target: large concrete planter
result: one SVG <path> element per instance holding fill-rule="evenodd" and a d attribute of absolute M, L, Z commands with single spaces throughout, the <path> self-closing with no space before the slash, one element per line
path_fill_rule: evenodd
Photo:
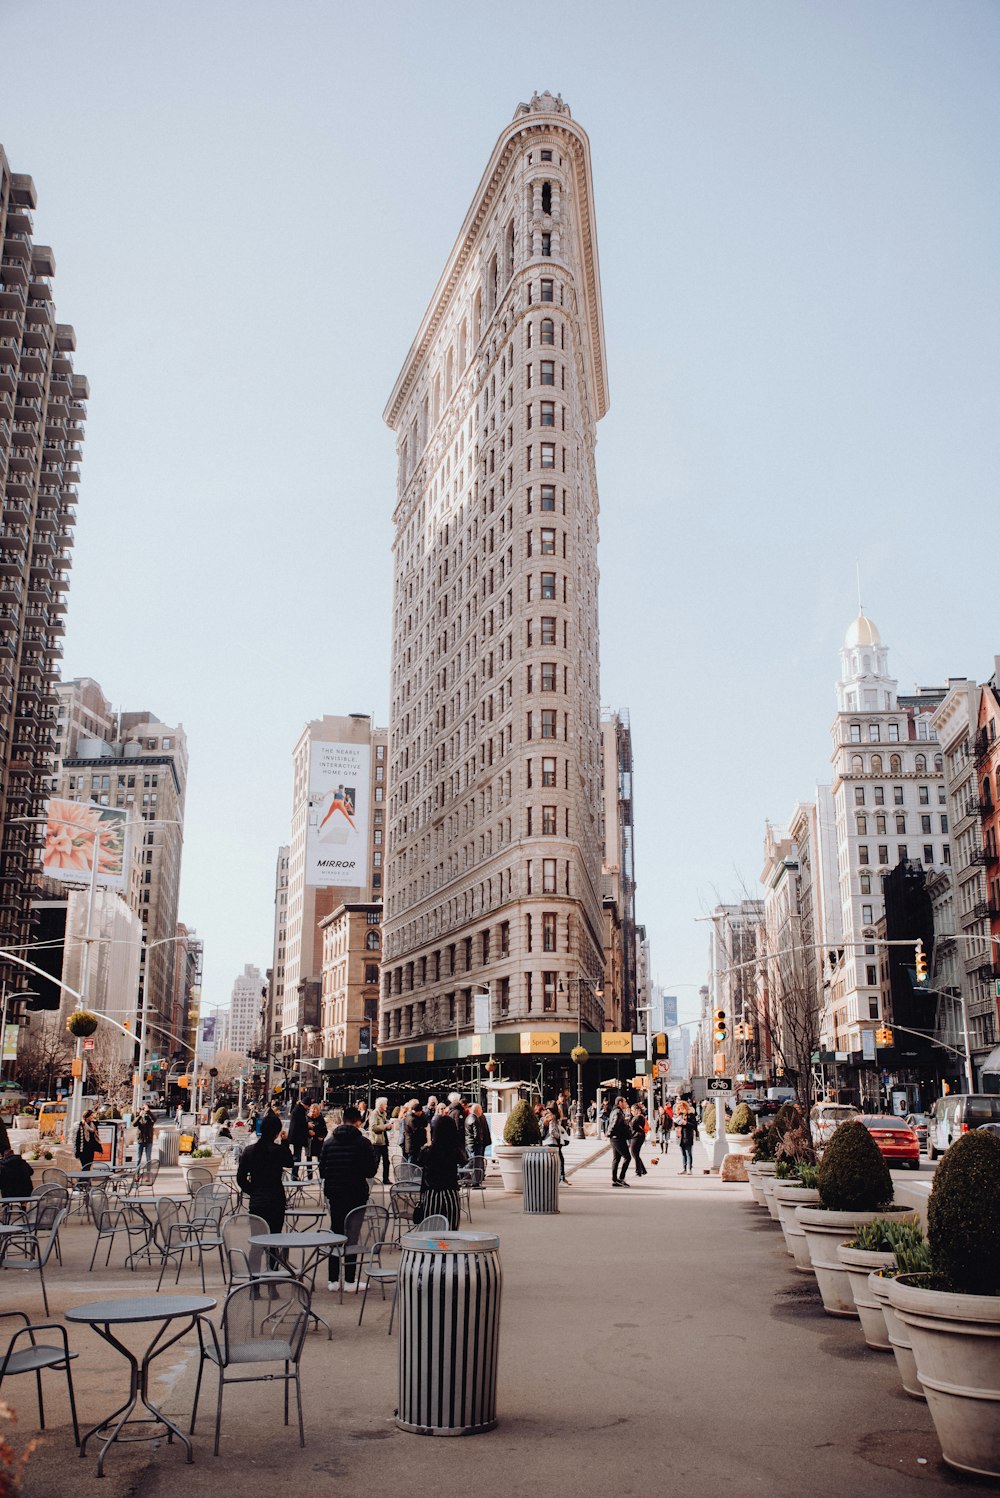
<path fill-rule="evenodd" d="M 749 1155 L 752 1148 L 752 1134 L 726 1133 L 728 1152 Z"/>
<path fill-rule="evenodd" d="M 207 1169 L 214 1179 L 223 1164 L 223 1157 L 216 1155 L 192 1159 L 190 1155 L 179 1155 L 179 1161 L 186 1183 L 189 1169 Z"/>
<path fill-rule="evenodd" d="M 870 1287 L 870 1276 L 878 1271 L 895 1268 L 895 1255 L 891 1252 L 867 1251 L 850 1247 L 848 1243 L 842 1243 L 837 1250 L 838 1256 L 847 1269 L 848 1280 L 867 1345 L 876 1350 L 891 1352 L 881 1305 L 875 1300 Z"/>
<path fill-rule="evenodd" d="M 527 1147 L 494 1142 L 493 1147 L 493 1157 L 499 1165 L 504 1191 L 510 1193 L 523 1193 L 523 1156 Z"/>
<path fill-rule="evenodd" d="M 796 1208 L 796 1216 L 805 1233 L 811 1261 L 826 1313 L 837 1316 L 854 1317 L 858 1315 L 846 1267 L 841 1261 L 837 1252 L 839 1244 L 854 1237 L 859 1227 L 887 1214 L 892 1207 L 870 1212 L 836 1211 L 818 1206 Z M 898 1213 L 900 1221 L 915 1221 L 915 1213 Z"/>
<path fill-rule="evenodd" d="M 781 1226 L 787 1251 L 793 1259 L 796 1270 L 806 1273 L 813 1272 L 804 1230 L 796 1217 L 796 1207 L 819 1204 L 819 1192 L 813 1188 L 806 1188 L 797 1182 L 782 1180 L 775 1182 L 772 1195 L 777 1207 L 779 1225 Z"/>
<path fill-rule="evenodd" d="M 927 1276 L 903 1275 L 889 1282 L 889 1304 L 910 1335 L 918 1378 L 925 1395 L 945 1461 L 960 1471 L 1000 1481 L 1000 1297 L 961 1294 L 926 1288 Z"/>
<path fill-rule="evenodd" d="M 774 1162 L 752 1162 L 748 1164 L 748 1176 L 754 1201 L 761 1207 L 766 1207 L 766 1203 L 763 1186 L 764 1180 L 768 1177 L 774 1175 L 776 1167 Z"/>
<path fill-rule="evenodd" d="M 889 1301 L 889 1290 L 894 1277 L 873 1272 L 869 1279 L 872 1296 L 881 1309 L 885 1323 L 887 1339 L 895 1357 L 897 1368 L 904 1391 L 913 1398 L 924 1400 L 925 1396 L 917 1375 L 916 1366 L 908 1331 Z"/>
<path fill-rule="evenodd" d="M 770 1175 L 763 1178 L 763 1190 L 766 1206 L 770 1216 L 776 1223 L 778 1219 L 778 1211 L 774 1193 L 777 1186 L 782 1184 L 775 1175 Z"/>

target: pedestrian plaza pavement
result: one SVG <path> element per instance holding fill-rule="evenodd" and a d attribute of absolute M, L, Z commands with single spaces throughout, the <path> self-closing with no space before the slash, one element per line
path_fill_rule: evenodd
<path fill-rule="evenodd" d="M 675 1146 L 628 1193 L 610 1189 L 610 1156 L 596 1140 L 567 1149 L 572 1188 L 561 1192 L 558 1216 L 529 1216 L 495 1184 L 472 1200 L 472 1229 L 498 1234 L 504 1277 L 496 1431 L 458 1440 L 401 1433 L 395 1426 L 398 1339 L 387 1335 L 390 1305 L 372 1291 L 359 1328 L 357 1297 L 336 1298 L 318 1275 L 315 1306 L 333 1330 L 308 1333 L 302 1369 L 306 1446 L 300 1450 L 295 1424 L 282 1425 L 280 1386 L 260 1383 L 226 1391 L 220 1458 L 212 1457 L 212 1419 L 200 1416 L 191 1466 L 177 1445 L 114 1447 L 107 1457 L 101 1498 L 213 1498 L 251 1484 L 256 1491 L 475 1493 L 477 1498 L 536 1498 L 547 1490 L 624 1498 L 671 1490 L 695 1493 L 723 1486 L 744 1498 L 928 1498 L 981 1488 L 944 1467 L 926 1406 L 902 1393 L 892 1357 L 867 1351 L 857 1323 L 825 1317 L 812 1279 L 792 1271 L 780 1234 L 751 1202 L 748 1186 L 719 1182 L 696 1144 L 694 1176 L 681 1177 Z M 52 1318 L 88 1300 L 153 1292 L 155 1271 L 123 1269 L 124 1247 L 116 1245 L 112 1266 L 87 1273 L 95 1228 L 75 1216 L 64 1232 L 64 1268 L 47 1273 Z M 24 1498 L 44 1498 L 95 1478 L 95 1448 L 81 1461 L 72 1445 L 64 1382 L 50 1374 L 46 1384 L 48 1428 L 23 1477 Z M 124 1398 L 125 1364 L 85 1326 L 69 1328 L 81 1426 L 92 1424 Z M 188 1337 L 155 1365 L 152 1398 L 187 1430 L 196 1368 L 195 1339 Z M 1 1395 L 20 1412 L 12 1437 L 19 1450 L 36 1429 L 33 1379 L 8 1380 Z M 5 1305 L 44 1319 L 35 1277 L 0 1276 Z M 217 1263 L 206 1267 L 209 1296 L 225 1294 Z M 163 1170 L 156 1188 L 165 1194 L 179 1190 L 179 1173 Z M 210 1372 L 202 1409 L 214 1410 L 215 1384 Z M 180 1289 L 201 1289 L 195 1271 L 184 1270 Z"/>

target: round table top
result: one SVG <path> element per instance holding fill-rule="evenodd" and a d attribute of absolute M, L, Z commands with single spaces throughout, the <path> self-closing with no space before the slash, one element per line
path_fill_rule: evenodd
<path fill-rule="evenodd" d="M 163 1320 L 195 1315 L 212 1309 L 218 1304 L 214 1297 L 191 1295 L 149 1295 L 97 1301 L 65 1310 L 64 1317 L 67 1321 L 89 1323 L 136 1323 Z"/>
<path fill-rule="evenodd" d="M 23 1222 L 19 1224 L 0 1224 L 0 1234 L 7 1235 L 12 1235 L 18 1233 L 23 1234 L 26 1230 L 26 1226 Z"/>
<path fill-rule="evenodd" d="M 270 1233 L 251 1236 L 249 1241 L 253 1246 L 270 1248 L 287 1247 L 292 1248 L 329 1247 L 347 1244 L 347 1235 L 329 1230 L 310 1230 L 312 1231 Z"/>

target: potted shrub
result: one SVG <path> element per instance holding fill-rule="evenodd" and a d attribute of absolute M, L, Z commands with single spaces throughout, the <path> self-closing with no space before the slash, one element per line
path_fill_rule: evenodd
<path fill-rule="evenodd" d="M 67 1020 L 67 1028 L 74 1037 L 81 1038 L 86 1038 L 94 1034 L 98 1027 L 99 1021 L 98 1016 L 93 1012 L 86 1009 L 77 1009 L 72 1012 Z"/>
<path fill-rule="evenodd" d="M 753 1196 L 758 1205 L 765 1207 L 767 1203 L 764 1191 L 764 1181 L 766 1177 L 775 1175 L 776 1166 L 776 1153 L 780 1140 L 774 1125 L 759 1125 L 751 1137 L 750 1162 L 748 1166 L 748 1176 Z"/>
<path fill-rule="evenodd" d="M 837 1253 L 838 1244 L 856 1235 L 858 1227 L 890 1211 L 905 1214 L 906 1209 L 892 1207 L 893 1186 L 889 1170 L 869 1130 L 859 1122 L 847 1121 L 836 1130 L 824 1153 L 817 1179 L 820 1201 L 814 1205 L 796 1207 L 796 1216 L 805 1233 L 811 1261 L 827 1314 L 856 1317 L 857 1311 L 846 1271 Z M 915 1213 L 909 1212 L 909 1220 L 915 1220 Z"/>
<path fill-rule="evenodd" d="M 918 1378 L 925 1395 L 946 1463 L 964 1472 L 1000 1480 L 1000 1139 L 975 1129 L 954 1141 L 937 1168 L 928 1206 L 927 1235 L 931 1266 L 930 1274 L 899 1274 L 889 1285 L 889 1305 L 910 1333 Z"/>
<path fill-rule="evenodd" d="M 187 1153 L 179 1155 L 179 1164 L 183 1168 L 186 1180 L 188 1169 L 192 1166 L 207 1169 L 214 1178 L 223 1163 L 222 1157 L 218 1155 L 208 1146 L 195 1146 Z"/>
<path fill-rule="evenodd" d="M 802 1272 L 811 1272 L 812 1268 L 803 1229 L 796 1218 L 796 1208 L 801 1205 L 815 1205 L 819 1203 L 819 1194 L 816 1185 L 817 1170 L 813 1148 L 808 1135 L 802 1127 L 788 1131 L 778 1145 L 775 1175 L 771 1186 L 770 1199 L 783 1234 L 787 1251 L 792 1258 L 796 1269 Z"/>
<path fill-rule="evenodd" d="M 755 1116 L 747 1104 L 740 1102 L 726 1123 L 727 1144 L 729 1151 L 749 1155 L 751 1149 L 752 1137 L 755 1124 Z"/>
<path fill-rule="evenodd" d="M 877 1350 L 891 1351 L 883 1312 L 870 1286 L 870 1275 L 895 1270 L 897 1245 L 902 1235 L 913 1235 L 922 1240 L 922 1232 L 917 1225 L 879 1216 L 871 1222 L 860 1226 L 852 1239 L 838 1246 L 837 1252 L 848 1273 L 848 1279 L 867 1345 Z"/>
<path fill-rule="evenodd" d="M 898 1372 L 905 1392 L 912 1397 L 924 1400 L 924 1393 L 918 1379 L 908 1330 L 889 1304 L 888 1295 L 892 1279 L 901 1274 L 928 1274 L 931 1268 L 929 1251 L 920 1224 L 898 1224 L 895 1235 L 894 1266 L 872 1272 L 869 1276 L 869 1292 L 882 1315 L 885 1326 L 885 1337 L 890 1350 L 894 1353 Z"/>
<path fill-rule="evenodd" d="M 522 1158 L 525 1150 L 540 1143 L 541 1136 L 537 1118 L 529 1102 L 523 1099 L 514 1105 L 504 1127 L 502 1144 L 494 1143 L 493 1154 L 499 1164 L 504 1190 L 513 1193 L 523 1193 L 523 1171 Z"/>

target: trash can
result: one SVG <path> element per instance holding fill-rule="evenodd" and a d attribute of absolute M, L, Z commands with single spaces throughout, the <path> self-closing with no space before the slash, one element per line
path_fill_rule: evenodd
<path fill-rule="evenodd" d="M 559 1214 L 559 1153 L 556 1148 L 543 1145 L 526 1149 L 522 1157 L 523 1173 L 523 1211 L 527 1214 Z"/>
<path fill-rule="evenodd" d="M 161 1166 L 176 1166 L 179 1162 L 179 1130 L 172 1126 L 164 1126 L 157 1131 L 156 1136 L 159 1162 Z"/>
<path fill-rule="evenodd" d="M 471 1232 L 425 1234 L 418 1231 L 404 1236 L 399 1271 L 399 1390 L 396 1423 L 401 1430 L 424 1435 L 457 1436 L 483 1433 L 496 1427 L 496 1385 L 502 1279 L 498 1236 Z"/>

